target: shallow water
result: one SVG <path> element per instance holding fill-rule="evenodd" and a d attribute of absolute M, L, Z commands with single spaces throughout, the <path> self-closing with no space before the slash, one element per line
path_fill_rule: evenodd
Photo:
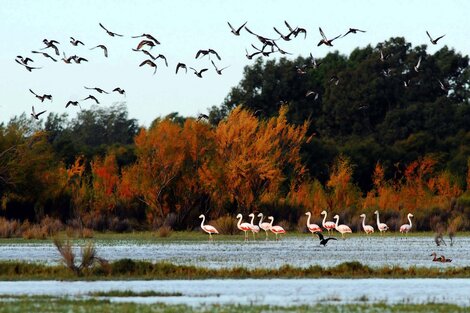
<path fill-rule="evenodd" d="M 191 280 L 115 281 L 68 282 L 60 281 L 28 281 L 0 282 L 0 295 L 38 295 L 84 297 L 90 292 L 115 290 L 141 292 L 150 290 L 163 293 L 178 292 L 183 296 L 161 297 L 126 297 L 122 298 L 114 297 L 106 298 L 112 301 L 150 303 L 158 302 L 172 304 L 202 305 L 207 304 L 269 304 L 283 306 L 322 303 L 373 303 L 377 302 L 394 303 L 452 303 L 462 306 L 470 306 L 470 280 L 466 279 L 255 279 L 229 280 Z"/>

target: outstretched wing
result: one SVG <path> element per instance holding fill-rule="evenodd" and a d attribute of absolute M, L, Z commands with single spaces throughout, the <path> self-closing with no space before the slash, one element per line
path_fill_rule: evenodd
<path fill-rule="evenodd" d="M 322 37 L 326 42 L 327 40 L 327 39 L 324 33 L 321 28 L 322 27 L 319 27 L 319 31 Z"/>
<path fill-rule="evenodd" d="M 324 237 L 321 233 L 317 232 L 314 234 L 318 235 L 318 236 L 320 240 L 320 241 L 324 240 Z"/>
<path fill-rule="evenodd" d="M 426 33 L 432 43 L 433 40 L 431 36 L 427 30 Z"/>

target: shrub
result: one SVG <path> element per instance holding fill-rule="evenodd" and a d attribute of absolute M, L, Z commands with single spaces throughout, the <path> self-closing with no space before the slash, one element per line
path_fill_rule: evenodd
<path fill-rule="evenodd" d="M 307 221 L 308 217 L 306 216 L 302 216 L 298 219 L 297 226 L 297 231 L 301 233 L 305 233 L 309 232 L 307 228 Z"/>
<path fill-rule="evenodd" d="M 64 226 L 60 220 L 51 218 L 52 217 L 47 216 L 41 221 L 40 225 L 44 232 L 49 236 L 53 236 L 59 232 L 60 231 L 64 229 Z"/>
<path fill-rule="evenodd" d="M 164 237 L 168 237 L 170 236 L 172 232 L 172 228 L 169 226 L 161 226 L 158 230 L 158 236 L 164 238 Z"/>
<path fill-rule="evenodd" d="M 293 230 L 292 226 L 291 222 L 290 224 L 287 220 L 283 220 L 276 224 L 275 222 L 273 225 L 277 225 L 283 227 L 286 232 L 289 231 Z"/>
<path fill-rule="evenodd" d="M 48 234 L 47 233 L 46 229 L 42 227 L 39 225 L 34 225 L 22 232 L 22 237 L 25 239 L 46 239 Z"/>
<path fill-rule="evenodd" d="M 223 216 L 217 219 L 208 223 L 209 224 L 213 226 L 222 234 L 227 234 L 231 235 L 238 234 L 239 230 L 238 231 L 236 220 L 232 217 L 228 215 Z"/>
<path fill-rule="evenodd" d="M 15 220 L 11 221 L 8 220 L 4 218 L 0 218 L 0 237 L 3 238 L 9 238 L 18 236 L 20 232 L 20 226 L 19 222 Z"/>

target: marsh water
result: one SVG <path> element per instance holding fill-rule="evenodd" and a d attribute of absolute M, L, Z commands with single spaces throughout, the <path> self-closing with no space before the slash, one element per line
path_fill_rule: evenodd
<path fill-rule="evenodd" d="M 453 246 L 443 246 L 437 247 L 432 236 L 369 236 L 355 236 L 344 240 L 330 241 L 326 247 L 320 246 L 318 239 L 305 235 L 306 236 L 286 237 L 279 241 L 267 241 L 261 240 L 245 242 L 239 237 L 235 240 L 210 242 L 204 241 L 160 241 L 156 242 L 148 241 L 125 240 L 95 241 L 98 255 L 109 260 L 115 260 L 125 258 L 153 261 L 167 261 L 175 264 L 186 265 L 194 265 L 212 268 L 232 267 L 261 268 L 277 268 L 283 265 L 289 265 L 297 267 L 307 267 L 311 265 L 331 266 L 350 261 L 358 261 L 364 264 L 376 267 L 383 266 L 395 266 L 408 267 L 412 266 L 429 267 L 455 267 L 470 266 L 470 237 L 457 237 Z M 49 242 L 33 243 L 6 243 L 0 244 L 0 260 L 16 260 L 54 264 L 58 263 L 60 258 L 56 248 Z M 453 259 L 452 263 L 443 264 L 431 261 L 430 253 L 435 252 Z"/>

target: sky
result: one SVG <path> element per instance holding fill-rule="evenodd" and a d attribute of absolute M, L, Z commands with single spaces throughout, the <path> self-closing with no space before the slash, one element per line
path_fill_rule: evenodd
<path fill-rule="evenodd" d="M 231 34 L 227 21 L 236 28 L 245 22 L 252 31 L 271 38 L 278 38 L 272 27 L 287 33 L 284 21 L 307 29 L 307 37 L 300 36 L 289 42 L 278 41 L 281 48 L 293 54 L 287 58 L 296 59 L 299 55 L 321 57 L 336 50 L 346 55 L 357 47 L 373 46 L 394 36 L 402 36 L 414 46 L 428 44 L 428 53 L 433 53 L 445 45 L 464 55 L 470 54 L 470 23 L 468 16 L 470 1 L 414 0 L 379 1 L 375 0 L 326 1 L 308 0 L 303 1 L 195 0 L 112 1 L 2 0 L 0 10 L 0 37 L 2 41 L 0 52 L 0 123 L 24 112 L 29 115 L 34 104 L 36 111 L 60 113 L 67 112 L 72 119 L 80 109 L 75 107 L 64 108 L 68 100 L 82 100 L 90 94 L 96 95 L 102 107 L 125 101 L 131 118 L 136 118 L 141 125 L 148 125 L 156 118 L 176 111 L 183 116 L 196 116 L 200 113 L 206 113 L 208 108 L 221 105 L 232 88 L 238 85 L 243 76 L 243 68 L 255 61 L 245 58 L 245 49 L 253 53 L 252 43 L 261 46 L 255 37 L 243 30 L 238 37 Z M 149 32 L 162 43 L 151 50 L 153 55 L 164 54 L 170 63 L 168 69 L 162 60 L 157 60 L 158 68 L 154 76 L 152 68 L 138 65 L 147 58 L 143 53 L 131 51 L 141 41 L 130 37 Z M 66 64 L 62 61 L 54 62 L 31 52 L 45 47 L 41 40 L 48 38 L 60 41 L 58 48 L 68 56 L 75 54 L 86 58 L 90 62 L 79 64 Z M 316 46 L 321 37 L 317 27 L 321 27 L 329 38 L 344 33 L 351 27 L 366 30 L 366 33 L 351 34 L 334 42 L 334 47 Z M 218 68 L 228 66 L 219 77 L 207 57 L 194 59 L 198 49 L 215 49 L 223 60 L 212 57 Z M 197 69 L 209 68 L 200 79 L 190 71 L 175 73 L 175 67 L 179 61 Z M 29 56 L 35 61 L 31 65 L 43 68 L 29 72 L 14 61 L 16 55 Z M 116 93 L 100 95 L 83 87 L 101 87 L 107 92 L 119 86 L 127 91 L 125 97 Z M 53 103 L 46 100 L 43 104 L 30 93 L 29 88 L 39 94 L 53 94 Z M 430 44 L 426 30 L 435 36 L 447 34 L 435 47 Z M 111 37 L 98 26 L 100 22 L 110 30 L 124 35 L 124 37 Z M 110 56 L 106 59 L 100 49 L 88 50 L 99 44 L 107 45 Z M 84 47 L 74 47 L 69 42 L 70 35 L 86 43 Z M 91 107 L 93 100 L 80 101 L 82 109 Z M 278 54 L 269 58 L 280 58 Z"/>

